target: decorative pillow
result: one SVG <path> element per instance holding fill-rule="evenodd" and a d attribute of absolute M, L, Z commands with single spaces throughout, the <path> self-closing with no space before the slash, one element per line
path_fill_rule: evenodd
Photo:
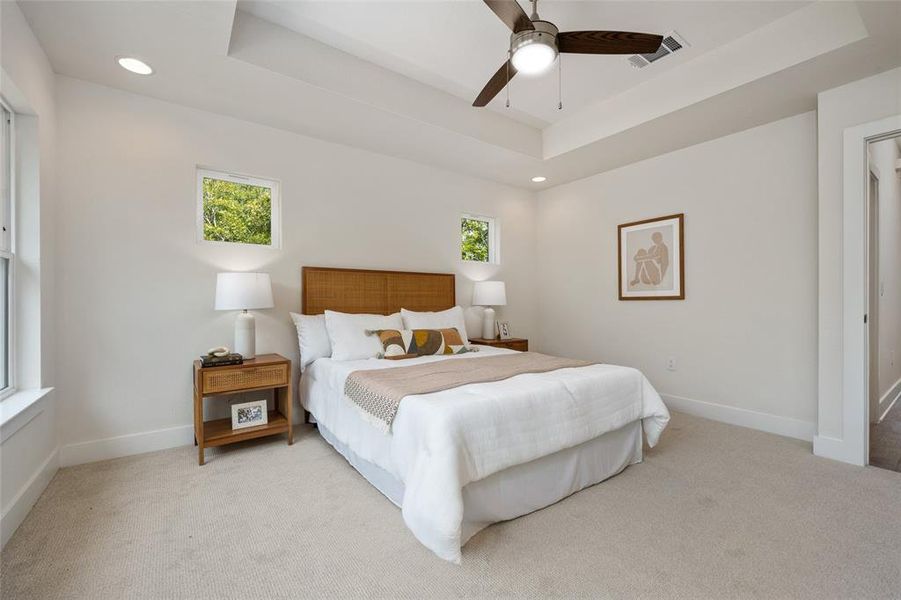
<path fill-rule="evenodd" d="M 464 345 L 469 345 L 463 309 L 459 305 L 452 308 L 437 312 L 418 312 L 402 309 L 401 314 L 403 321 L 403 327 L 406 329 L 445 329 L 456 328 L 461 338 Z"/>
<path fill-rule="evenodd" d="M 457 329 L 452 328 L 439 330 L 429 329 L 399 330 L 395 329 L 373 330 L 368 333 L 378 337 L 384 349 L 380 357 L 385 358 L 410 358 L 418 356 L 458 354 L 478 350 L 465 345 Z"/>
<path fill-rule="evenodd" d="M 331 343 L 329 339 L 324 315 L 303 315 L 295 313 L 290 314 L 297 330 L 300 355 L 300 369 L 302 373 L 308 365 L 320 358 L 330 357 L 332 353 Z"/>
<path fill-rule="evenodd" d="M 378 338 L 367 335 L 367 330 L 382 329 L 403 329 L 400 313 L 396 313 L 388 316 L 369 314 L 350 314 L 325 310 L 325 320 L 332 351 L 332 358 L 336 360 L 356 360 L 376 357 L 384 350 Z"/>

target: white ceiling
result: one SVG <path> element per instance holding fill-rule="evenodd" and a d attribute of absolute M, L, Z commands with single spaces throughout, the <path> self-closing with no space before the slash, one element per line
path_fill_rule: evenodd
<path fill-rule="evenodd" d="M 242 10 L 462 98 L 470 103 L 506 58 L 510 31 L 481 1 L 455 0 L 405 1 L 277 1 L 239 0 L 238 7 Z M 510 98 L 515 111 L 506 111 L 503 93 L 488 106 L 537 127 L 563 119 L 593 102 L 606 99 L 796 10 L 809 2 L 685 1 L 630 2 L 616 1 L 539 1 L 539 16 L 554 23 L 563 31 L 594 29 L 637 31 L 663 34 L 676 30 L 692 46 L 641 71 L 628 65 L 626 56 L 565 55 L 563 61 L 563 82 L 564 110 L 558 110 L 558 86 L 556 69 L 537 77 L 516 76 L 511 83 Z"/>
<path fill-rule="evenodd" d="M 556 112 L 556 86 L 545 77 L 512 86 L 513 108 L 472 109 L 471 99 L 503 58 L 508 35 L 502 23 L 479 1 L 238 3 L 234 0 L 146 2 L 138 1 L 84 1 L 50 2 L 31 0 L 19 4 L 57 73 L 314 137 L 530 189 L 545 188 L 815 108 L 817 92 L 901 65 L 901 2 L 550 2 L 539 11 L 565 29 L 592 27 L 665 32 L 675 28 L 693 47 L 642 70 L 631 69 L 621 57 L 567 56 L 564 65 L 564 111 Z M 117 55 L 138 55 L 156 68 L 153 77 L 139 77 L 123 71 L 114 61 Z M 539 173 L 548 177 L 546 184 L 532 184 L 528 180 Z"/>

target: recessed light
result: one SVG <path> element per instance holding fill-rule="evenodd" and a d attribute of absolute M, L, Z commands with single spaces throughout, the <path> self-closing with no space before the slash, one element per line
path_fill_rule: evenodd
<path fill-rule="evenodd" d="M 130 57 L 119 57 L 117 60 L 118 64 L 123 68 L 133 73 L 141 75 L 149 75 L 153 73 L 153 69 L 146 63 L 136 58 Z"/>
<path fill-rule="evenodd" d="M 535 183 L 540 183 L 544 182 L 548 179 L 547 178 L 543 176 L 536 176 L 531 178 L 531 181 Z"/>

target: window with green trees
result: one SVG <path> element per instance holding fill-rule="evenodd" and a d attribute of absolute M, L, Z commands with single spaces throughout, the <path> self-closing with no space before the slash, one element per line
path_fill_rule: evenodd
<path fill-rule="evenodd" d="M 278 188 L 275 182 L 260 179 L 204 170 L 198 170 L 201 222 L 201 239 L 206 241 L 236 243 L 270 246 L 277 246 L 278 237 L 277 198 Z"/>
<path fill-rule="evenodd" d="M 494 220 L 490 218 L 464 215 L 461 220 L 461 259 L 466 261 L 497 263 L 497 246 Z"/>

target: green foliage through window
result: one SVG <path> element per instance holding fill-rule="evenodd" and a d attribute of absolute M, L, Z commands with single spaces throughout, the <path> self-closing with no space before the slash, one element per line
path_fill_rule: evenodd
<path fill-rule="evenodd" d="M 467 261 L 490 262 L 490 248 L 489 244 L 490 234 L 490 223 L 487 221 L 464 217 L 461 221 L 462 259 Z"/>
<path fill-rule="evenodd" d="M 205 240 L 264 245 L 272 245 L 272 224 L 271 189 L 267 187 L 203 177 L 203 236 Z"/>

